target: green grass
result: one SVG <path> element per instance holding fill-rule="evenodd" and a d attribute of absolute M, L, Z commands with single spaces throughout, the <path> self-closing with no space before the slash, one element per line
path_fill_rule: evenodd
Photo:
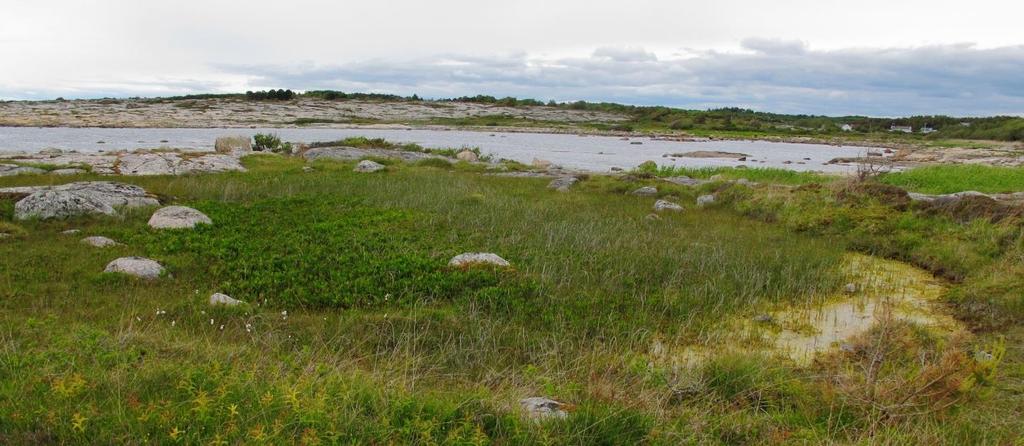
<path fill-rule="evenodd" d="M 733 180 L 743 178 L 751 181 L 777 184 L 798 185 L 817 183 L 829 183 L 840 177 L 812 172 L 805 172 L 776 168 L 753 168 L 739 169 L 731 167 L 698 167 L 642 165 L 634 171 L 642 173 L 648 173 L 661 177 L 684 176 L 700 179 L 708 179 L 717 175 L 724 180 Z"/>
<path fill-rule="evenodd" d="M 980 165 L 935 165 L 916 168 L 901 172 L 885 174 L 879 179 L 883 182 L 905 188 L 910 191 L 935 194 L 944 194 L 971 190 L 988 193 L 999 193 L 1024 191 L 1024 167 L 1003 167 Z"/>
<path fill-rule="evenodd" d="M 794 193 L 721 186 L 722 205 L 700 210 L 688 203 L 707 190 L 658 184 L 660 197 L 684 203 L 686 211 L 647 220 L 654 200 L 624 193 L 653 181 L 593 177 L 566 193 L 549 191 L 546 180 L 486 176 L 453 168 L 391 164 L 385 173 L 356 174 L 351 163 L 317 162 L 312 173 L 303 172 L 301 159 L 256 155 L 243 160 L 250 172 L 200 176 L 119 178 L 209 214 L 215 225 L 188 231 L 154 231 L 145 226 L 151 210 L 126 211 L 123 217 L 14 222 L 12 201 L 0 198 L 0 231 L 19 234 L 0 241 L 0 443 L 431 444 L 735 444 L 962 440 L 993 443 L 1009 441 L 1018 432 L 1013 401 L 1024 355 L 1013 341 L 995 395 L 964 392 L 957 405 L 913 418 L 879 422 L 864 401 L 863 365 L 854 357 L 803 367 L 766 355 L 728 354 L 696 367 L 656 351 L 654 345 L 682 346 L 708 342 L 706 335 L 732 317 L 748 317 L 770 304 L 813 304 L 842 287 L 837 268 L 847 246 L 857 247 L 855 234 L 874 237 L 890 232 L 920 237 L 940 250 L 953 246 L 970 253 L 964 274 L 994 268 L 1006 249 L 1007 223 L 959 225 L 897 211 L 863 196 L 839 202 L 827 188 L 806 187 Z M 884 371 L 881 379 L 910 383 L 946 347 L 942 339 L 912 339 L 901 345 L 913 360 Z M 108 261 L 127 254 L 152 257 L 167 266 L 167 275 L 151 283 L 100 272 Z M 565 421 L 535 422 L 521 417 L 518 399 L 544 395 L 576 405 Z M 448 268 L 448 258 L 466 251 L 494 251 L 514 264 L 510 270 Z M 238 308 L 210 308 L 205 301 L 212 292 L 224 292 L 248 303 Z M 125 245 L 99 250 L 78 242 L 86 235 L 106 235 Z M 68 179 L 13 177 L 0 180 L 2 187 Z M 971 362 L 958 356 L 947 363 L 958 368 Z M 67 228 L 83 229 L 77 236 L 60 235 Z"/>

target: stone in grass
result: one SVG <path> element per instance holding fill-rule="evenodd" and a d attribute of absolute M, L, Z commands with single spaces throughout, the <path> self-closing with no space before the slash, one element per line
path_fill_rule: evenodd
<path fill-rule="evenodd" d="M 212 224 L 212 220 L 207 216 L 201 212 L 192 208 L 181 206 L 169 206 L 157 210 L 151 217 L 148 223 L 150 227 L 158 229 L 178 229 L 193 228 L 199 224 Z"/>
<path fill-rule="evenodd" d="M 119 245 L 119 243 L 109 238 L 101 236 L 91 236 L 85 238 L 81 240 L 81 243 L 88 244 L 88 245 L 101 248 L 115 246 Z"/>
<path fill-rule="evenodd" d="M 243 304 L 245 302 L 232 298 L 225 294 L 219 293 L 215 293 L 209 297 L 209 304 L 214 306 L 218 305 L 231 306 L 235 306 Z"/>
<path fill-rule="evenodd" d="M 710 194 L 706 194 L 698 197 L 696 202 L 699 207 L 703 207 L 709 205 L 714 204 L 715 200 L 715 196 Z"/>
<path fill-rule="evenodd" d="M 579 181 L 576 177 L 567 176 L 565 177 L 560 177 L 553 180 L 549 183 L 548 188 L 556 190 L 560 192 L 566 192 L 574 185 Z"/>
<path fill-rule="evenodd" d="M 531 397 L 520 400 L 520 403 L 527 416 L 533 419 L 541 420 L 550 419 L 565 419 L 568 415 L 567 409 L 568 405 L 554 400 L 542 397 Z"/>
<path fill-rule="evenodd" d="M 155 261 L 150 259 L 139 257 L 123 257 L 114 260 L 107 265 L 104 272 L 113 273 L 121 273 L 145 279 L 156 279 L 163 273 L 164 269 L 162 265 Z"/>
<path fill-rule="evenodd" d="M 307 173 L 314 172 L 315 169 L 313 167 L 307 166 L 303 166 L 302 169 L 303 172 Z"/>
<path fill-rule="evenodd" d="M 648 186 L 644 186 L 633 191 L 631 194 L 639 196 L 652 196 L 656 195 L 658 191 L 656 187 Z"/>
<path fill-rule="evenodd" d="M 468 150 L 463 150 L 456 154 L 456 158 L 462 161 L 471 162 L 475 162 L 479 161 L 479 157 L 475 152 Z"/>
<path fill-rule="evenodd" d="M 848 294 L 853 294 L 857 292 L 858 288 L 856 284 L 854 283 L 847 283 L 844 288 L 844 291 Z"/>
<path fill-rule="evenodd" d="M 665 200 L 658 200 L 654 205 L 654 211 L 659 212 L 666 211 L 679 212 L 683 211 L 683 207 L 676 203 Z"/>
<path fill-rule="evenodd" d="M 497 255 L 492 253 L 463 253 L 452 258 L 448 265 L 452 267 L 467 268 L 472 266 L 485 265 L 491 265 L 501 267 L 509 267 L 511 266 L 509 262 Z"/>
<path fill-rule="evenodd" d="M 754 317 L 752 321 L 759 323 L 772 323 L 775 321 L 774 317 L 768 314 L 761 314 Z"/>
<path fill-rule="evenodd" d="M 82 231 L 79 229 L 67 229 L 69 230 L 62 231 L 61 234 L 66 235 L 72 235 L 77 234 Z"/>
<path fill-rule="evenodd" d="M 385 169 L 385 166 L 371 160 L 363 160 L 358 163 L 354 170 L 355 172 L 366 173 L 371 173 L 379 171 Z"/>

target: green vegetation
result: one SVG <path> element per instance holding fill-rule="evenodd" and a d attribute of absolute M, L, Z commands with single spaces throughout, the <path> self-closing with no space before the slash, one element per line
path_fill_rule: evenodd
<path fill-rule="evenodd" d="M 713 177 L 723 180 L 734 180 L 742 178 L 756 182 L 763 182 L 779 184 L 798 185 L 816 183 L 828 183 L 836 180 L 840 177 L 811 172 L 805 172 L 776 168 L 756 168 L 706 167 L 658 166 L 653 162 L 646 162 L 634 169 L 634 173 L 663 177 L 683 176 L 700 179 L 709 179 Z"/>
<path fill-rule="evenodd" d="M 972 190 L 987 193 L 1000 193 L 1024 191 L 1024 167 L 1001 167 L 982 165 L 978 165 L 939 165 L 920 167 L 901 172 L 885 174 L 879 179 L 885 183 L 902 187 L 910 191 L 934 194 L 944 194 Z"/>
<path fill-rule="evenodd" d="M 255 91 L 247 91 L 245 94 L 245 100 L 293 100 L 297 95 L 291 90 L 277 89 L 279 90 Z"/>
<path fill-rule="evenodd" d="M 591 176 L 567 193 L 548 191 L 545 179 L 494 177 L 447 166 L 390 164 L 385 173 L 353 173 L 353 163 L 318 162 L 306 173 L 299 158 L 255 154 L 243 160 L 249 172 L 199 176 L 118 178 L 208 214 L 215 224 L 184 231 L 153 231 L 146 224 L 151 210 L 125 210 L 124 217 L 13 222 L 13 200 L 0 196 L 0 232 L 19 235 L 0 239 L 0 443 L 317 444 L 653 444 L 964 443 L 1012 444 L 1021 432 L 1019 397 L 1024 394 L 1022 273 L 1024 238 L 1019 219 L 958 221 L 909 203 L 890 185 L 835 180 L 823 185 L 802 177 L 788 181 L 801 187 L 765 186 L 751 188 L 722 181 L 694 188 L 665 184 L 647 175 Z M 693 345 L 715 350 L 715 333 L 728 318 L 748 319 L 775 305 L 814 305 L 843 287 L 840 263 L 847 248 L 908 260 L 955 280 L 949 299 L 962 319 L 979 328 L 975 335 L 940 336 L 909 323 L 880 326 L 804 367 L 773 355 L 727 352 L 691 365 L 683 349 Z M 152 283 L 100 272 L 108 260 L 130 254 L 158 259 L 168 274 Z M 534 421 L 523 417 L 518 400 L 541 395 L 574 404 L 565 420 Z M 494 251 L 513 263 L 512 269 L 446 267 L 453 254 Z M 648 219 L 654 199 L 627 194 L 641 185 L 657 185 L 658 197 L 684 203 L 685 211 Z M 765 183 L 788 178 L 769 169 L 691 170 L 694 177 L 749 175 Z M 212 292 L 224 292 L 248 303 L 236 308 L 211 308 L 205 301 Z M 77 241 L 87 235 L 107 235 L 125 245 L 98 250 Z M 342 146 L 402 146 L 366 138 L 346 140 Z M 688 204 L 709 191 L 720 199 L 703 210 Z M 40 177 L 7 177 L 0 186 L 38 184 Z M 67 228 L 82 228 L 80 236 L 60 235 Z"/>
<path fill-rule="evenodd" d="M 252 147 L 254 151 L 267 151 L 277 153 L 291 153 L 293 148 L 292 144 L 289 142 L 284 142 L 275 134 L 267 134 L 259 133 L 253 136 L 253 143 Z"/>

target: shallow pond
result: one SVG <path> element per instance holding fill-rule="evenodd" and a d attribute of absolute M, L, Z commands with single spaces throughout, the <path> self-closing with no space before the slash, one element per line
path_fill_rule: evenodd
<path fill-rule="evenodd" d="M 802 171 L 849 172 L 857 168 L 853 165 L 826 164 L 832 158 L 864 156 L 871 149 L 862 147 L 756 141 L 668 141 L 649 138 L 624 138 L 604 136 L 579 136 L 570 134 L 512 133 L 443 130 L 287 128 L 267 129 L 177 128 L 60 128 L 0 127 L 0 152 L 23 151 L 31 152 L 50 147 L 87 152 L 167 147 L 183 149 L 210 150 L 216 137 L 235 135 L 250 136 L 257 133 L 276 133 L 286 141 L 301 142 L 330 141 L 352 136 L 380 137 L 391 141 L 416 143 L 429 148 L 479 147 L 483 153 L 527 163 L 535 158 L 547 160 L 571 169 L 606 171 L 614 167 L 629 169 L 649 159 L 663 165 L 699 167 L 718 166 L 774 167 Z M 664 157 L 694 151 L 716 151 L 748 154 L 747 161 L 738 161 L 738 157 L 712 158 Z"/>

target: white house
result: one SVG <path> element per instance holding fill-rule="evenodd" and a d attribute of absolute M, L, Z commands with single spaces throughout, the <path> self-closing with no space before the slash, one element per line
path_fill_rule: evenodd
<path fill-rule="evenodd" d="M 936 129 L 929 127 L 926 126 L 921 128 L 921 133 L 926 134 L 932 133 L 936 131 Z"/>
<path fill-rule="evenodd" d="M 855 128 L 850 124 L 842 124 L 841 129 L 842 131 L 847 132 L 851 131 Z"/>
<path fill-rule="evenodd" d="M 913 127 L 911 126 L 898 126 L 894 124 L 890 127 L 890 132 L 897 132 L 912 133 L 913 131 Z"/>

